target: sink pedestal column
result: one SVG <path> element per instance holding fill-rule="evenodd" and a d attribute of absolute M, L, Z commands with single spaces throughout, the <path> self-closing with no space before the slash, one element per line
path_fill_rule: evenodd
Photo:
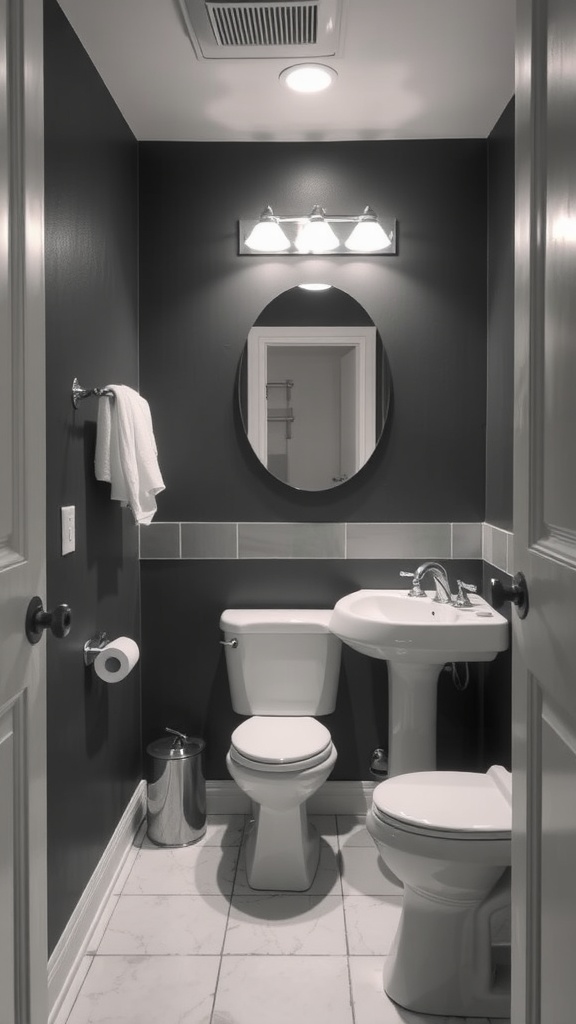
<path fill-rule="evenodd" d="M 420 664 L 388 660 L 389 709 L 388 775 L 392 776 L 412 772 L 436 770 L 437 680 L 443 665 Z"/>

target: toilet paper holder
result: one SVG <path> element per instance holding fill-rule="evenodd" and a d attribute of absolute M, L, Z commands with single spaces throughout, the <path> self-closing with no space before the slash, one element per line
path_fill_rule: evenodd
<path fill-rule="evenodd" d="M 84 645 L 84 662 L 86 666 L 91 666 L 94 662 L 97 656 L 110 641 L 106 632 L 100 632 L 88 640 Z"/>

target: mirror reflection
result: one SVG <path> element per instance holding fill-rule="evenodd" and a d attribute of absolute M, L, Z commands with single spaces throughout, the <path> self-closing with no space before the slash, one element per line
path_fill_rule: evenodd
<path fill-rule="evenodd" d="M 389 401 L 389 381 L 384 350 L 374 323 L 360 304 L 344 291 L 333 287 L 313 291 L 299 286 L 278 295 L 261 313 L 250 331 L 240 366 L 239 393 L 243 425 L 252 447 L 262 463 L 274 477 L 297 489 L 319 491 L 337 486 L 354 476 L 372 455 L 384 427 Z"/>

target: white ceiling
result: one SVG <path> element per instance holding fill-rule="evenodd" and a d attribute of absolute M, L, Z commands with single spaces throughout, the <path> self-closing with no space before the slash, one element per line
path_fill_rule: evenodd
<path fill-rule="evenodd" d="M 138 140 L 207 141 L 313 141 L 487 137 L 514 92 L 514 34 L 515 0 L 343 0 L 343 22 L 338 52 L 334 57 L 314 58 L 335 68 L 339 76 L 328 92 L 305 96 L 290 92 L 278 79 L 280 71 L 300 58 L 198 60 L 187 33 L 178 0 L 60 0 L 58 1 Z"/>

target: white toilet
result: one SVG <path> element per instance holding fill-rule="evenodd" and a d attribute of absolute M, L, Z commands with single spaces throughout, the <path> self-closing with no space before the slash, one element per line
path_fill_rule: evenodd
<path fill-rule="evenodd" d="M 390 956 L 385 959 L 384 988 L 392 1000 L 411 1011 L 448 1016 L 503 1018 L 510 1017 L 510 986 L 509 965 L 499 964 L 492 938 L 492 924 L 509 914 L 510 900 L 511 826 L 511 774 L 501 766 L 492 766 L 486 774 L 462 772 L 421 772 L 396 776 L 379 784 L 374 790 L 372 806 L 367 817 L 367 827 L 385 864 L 404 884 L 402 914 Z"/>
<path fill-rule="evenodd" d="M 311 887 L 319 857 L 319 837 L 307 820 L 305 802 L 331 774 L 337 755 L 328 728 L 310 716 L 334 712 L 339 677 L 341 642 L 327 629 L 332 610 L 231 610 L 224 611 L 221 618 L 233 710 L 250 717 L 233 731 L 226 763 L 233 780 L 252 799 L 254 820 L 245 848 L 248 882 L 253 889 L 303 891 Z"/>

